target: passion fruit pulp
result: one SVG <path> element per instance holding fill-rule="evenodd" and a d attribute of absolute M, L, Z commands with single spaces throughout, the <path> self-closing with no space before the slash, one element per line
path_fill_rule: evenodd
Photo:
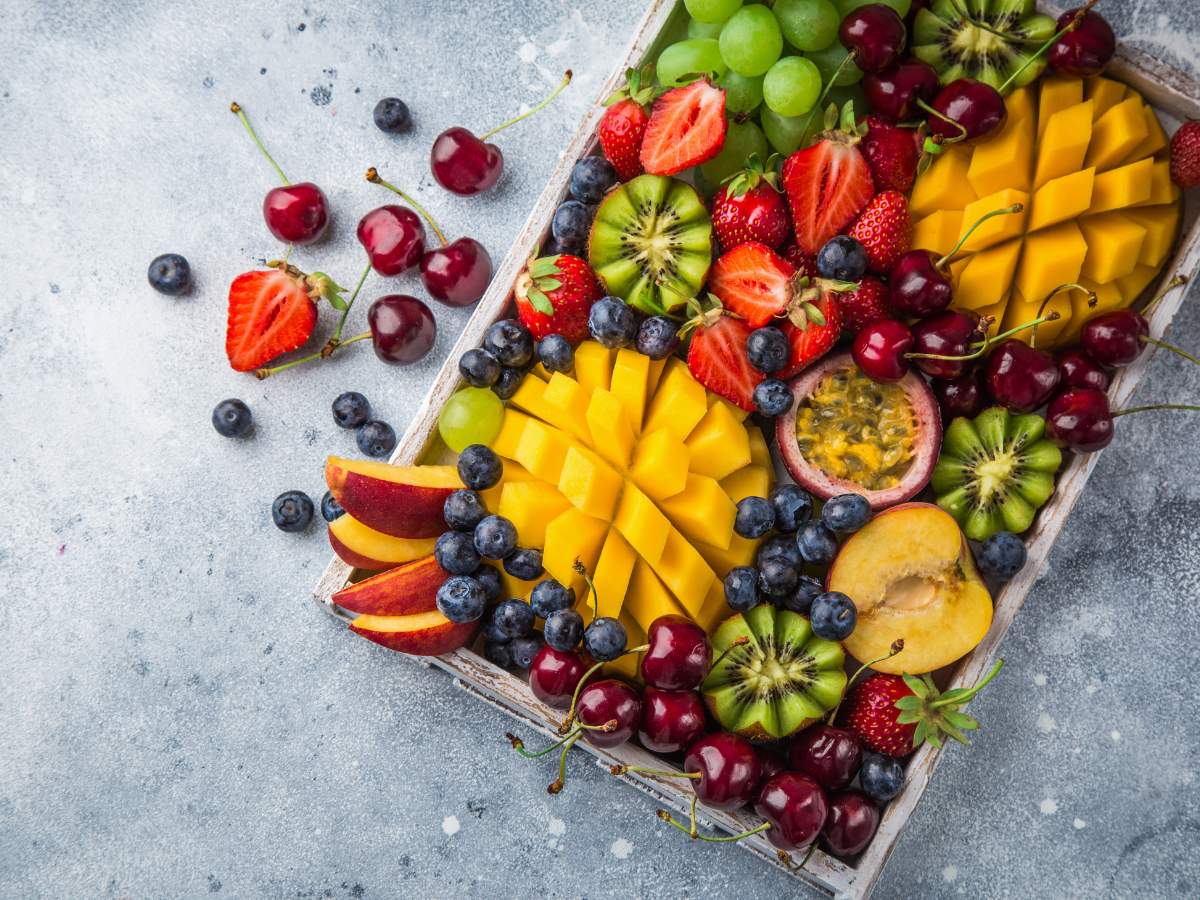
<path fill-rule="evenodd" d="M 823 500 L 844 493 L 860 493 L 876 511 L 909 499 L 927 485 L 940 448 L 941 422 L 936 398 L 922 377 L 912 371 L 893 384 L 878 384 L 860 371 L 848 352 L 817 362 L 790 383 L 795 401 L 791 410 L 777 421 L 776 439 L 782 459 L 796 482 Z"/>

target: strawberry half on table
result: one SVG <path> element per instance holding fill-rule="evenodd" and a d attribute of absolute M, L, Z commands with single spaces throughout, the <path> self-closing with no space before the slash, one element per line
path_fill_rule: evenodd
<path fill-rule="evenodd" d="M 568 254 L 550 256 L 532 259 L 517 281 L 514 292 L 519 319 L 538 341 L 552 333 L 560 334 L 573 344 L 577 344 L 588 337 L 588 315 L 593 304 L 605 294 L 587 262 L 580 257 Z"/>
<path fill-rule="evenodd" d="M 275 260 L 268 263 L 269 269 L 246 272 L 236 277 L 229 288 L 226 351 L 231 367 L 237 371 L 253 371 L 281 355 L 300 348 L 311 336 L 317 321 L 317 299 L 324 297 L 337 308 L 344 308 L 345 302 L 340 296 L 342 289 L 331 278 L 319 272 L 309 275 L 282 261 Z"/>
<path fill-rule="evenodd" d="M 648 106 L 654 96 L 653 82 L 649 67 L 644 71 L 629 69 L 626 73 L 627 86 L 611 95 L 606 102 L 607 109 L 598 126 L 598 137 L 602 152 L 613 166 L 623 183 L 643 173 L 640 155 L 643 137 L 649 120 Z"/>
<path fill-rule="evenodd" d="M 773 156 L 764 162 L 756 152 L 748 157 L 746 167 L 733 175 L 717 190 L 712 202 L 712 216 L 713 226 L 721 246 L 727 250 L 748 242 L 759 242 L 773 249 L 779 248 L 791 233 L 786 205 L 778 189 Z"/>
<path fill-rule="evenodd" d="M 716 157 L 723 147 L 727 130 L 725 114 L 725 92 L 705 79 L 700 79 L 689 84 L 669 90 L 655 100 L 641 145 L 640 160 L 645 172 L 657 175 L 671 176 Z"/>

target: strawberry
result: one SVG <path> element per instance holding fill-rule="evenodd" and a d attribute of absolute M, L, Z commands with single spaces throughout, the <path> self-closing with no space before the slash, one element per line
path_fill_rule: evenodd
<path fill-rule="evenodd" d="M 780 251 L 780 255 L 794 266 L 797 275 L 803 275 L 813 278 L 818 277 L 815 255 L 806 254 L 793 242 Z"/>
<path fill-rule="evenodd" d="M 607 109 L 598 126 L 598 138 L 603 154 L 614 167 L 621 181 L 627 181 L 641 174 L 643 170 L 639 154 L 649 118 L 647 106 L 653 98 L 654 91 L 647 76 L 649 72 L 630 69 L 626 73 L 627 87 L 614 93 L 606 102 Z"/>
<path fill-rule="evenodd" d="M 320 273 L 307 275 L 285 263 L 271 263 L 273 269 L 247 272 L 236 277 L 229 288 L 226 351 L 231 367 L 237 371 L 252 371 L 281 355 L 301 347 L 313 333 L 317 319 L 316 299 L 324 295 L 336 304 L 341 302 L 337 285 Z"/>
<path fill-rule="evenodd" d="M 591 305 L 605 294 L 587 262 L 577 256 L 566 254 L 532 259 L 524 272 L 518 278 L 514 290 L 519 319 L 538 341 L 552 333 L 559 333 L 574 345 L 588 337 L 588 317 Z"/>
<path fill-rule="evenodd" d="M 793 296 L 791 281 L 795 271 L 794 267 L 764 244 L 755 242 L 739 244 L 718 258 L 709 274 L 708 286 L 725 307 L 744 320 L 753 328 L 761 327 L 785 312 Z"/>
<path fill-rule="evenodd" d="M 867 120 L 867 130 L 861 144 L 862 151 L 869 165 L 876 191 L 894 190 L 906 194 L 912 189 L 915 180 L 920 155 L 916 130 L 897 126 L 879 117 L 869 116 Z"/>
<path fill-rule="evenodd" d="M 869 271 L 879 274 L 888 274 L 899 258 L 909 250 L 911 245 L 911 231 L 907 203 L 904 194 L 894 190 L 888 190 L 874 196 L 850 228 L 847 234 L 859 241 L 866 251 Z"/>
<path fill-rule="evenodd" d="M 842 314 L 837 298 L 839 291 L 820 279 L 801 279 L 796 282 L 800 287 L 790 305 L 788 313 L 788 321 L 781 327 L 792 346 L 791 357 L 784 369 L 776 373 L 775 377 L 787 379 L 795 375 L 833 348 L 840 336 L 842 328 Z"/>
<path fill-rule="evenodd" d="M 870 169 L 857 145 L 858 137 L 842 132 L 830 132 L 815 144 L 797 151 L 786 160 L 782 170 L 782 182 L 789 201 L 797 245 L 803 253 L 815 255 L 826 242 L 850 223 L 869 202 L 874 193 Z"/>
<path fill-rule="evenodd" d="M 687 358 L 688 367 L 694 377 L 705 387 L 747 411 L 754 411 L 753 390 L 765 376 L 751 365 L 746 350 L 746 340 L 752 330 L 748 323 L 723 309 L 719 300 L 711 295 L 712 305 L 707 311 L 702 311 L 697 301 L 689 301 L 689 308 L 693 316 L 681 329 L 681 334 L 692 331 Z"/>
<path fill-rule="evenodd" d="M 838 304 L 841 311 L 844 328 L 855 336 L 865 326 L 880 319 L 892 317 L 888 307 L 889 291 L 887 285 L 879 279 L 865 275 L 860 281 L 856 290 L 845 292 L 838 295 Z"/>
<path fill-rule="evenodd" d="M 1200 185 L 1200 121 L 1188 120 L 1182 124 L 1172 137 L 1170 148 L 1170 174 L 1173 181 L 1182 188 L 1191 188 Z"/>
<path fill-rule="evenodd" d="M 686 85 L 669 90 L 656 99 L 641 143 L 640 158 L 642 168 L 649 173 L 659 175 L 673 175 L 711 159 L 719 154 L 724 144 L 727 128 L 725 116 L 725 92 L 705 79 L 699 79 Z"/>
<path fill-rule="evenodd" d="M 727 179 L 727 183 L 718 189 L 712 203 L 712 222 L 721 246 L 727 250 L 747 242 L 759 242 L 773 249 L 778 248 L 788 236 L 790 228 L 786 206 L 777 188 L 777 177 L 773 168 L 774 156 L 764 163 L 757 153 L 752 153 L 748 159 L 746 168 Z"/>
<path fill-rule="evenodd" d="M 978 728 L 979 724 L 975 719 L 961 712 L 960 708 L 978 693 L 1000 670 L 1004 661 L 998 660 L 987 675 L 972 688 L 956 688 L 941 694 L 928 674 L 921 677 L 873 673 L 853 688 L 847 700 L 843 721 L 871 749 L 890 756 L 899 757 L 908 755 L 926 741 L 941 748 L 943 734 L 965 744 L 969 742 L 963 732 Z"/>

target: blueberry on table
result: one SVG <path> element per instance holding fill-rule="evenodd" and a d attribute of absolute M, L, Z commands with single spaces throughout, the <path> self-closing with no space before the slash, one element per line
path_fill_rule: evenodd
<path fill-rule="evenodd" d="M 605 347 L 612 349 L 623 348 L 634 342 L 638 328 L 637 318 L 632 308 L 619 298 L 607 295 L 595 302 L 589 311 L 588 326 L 591 336 Z"/>
<path fill-rule="evenodd" d="M 801 525 L 796 534 L 796 545 L 804 561 L 811 564 L 820 565 L 825 565 L 831 562 L 837 553 L 838 547 L 837 540 L 833 532 L 819 521 L 811 521 Z"/>
<path fill-rule="evenodd" d="M 761 564 L 758 571 L 758 589 L 761 595 L 777 599 L 783 599 L 794 592 L 798 584 L 799 574 L 795 566 L 781 556 L 764 559 Z"/>
<path fill-rule="evenodd" d="M 579 160 L 573 167 L 570 178 L 569 189 L 571 196 L 582 203 L 592 205 L 598 203 L 617 180 L 617 174 L 611 163 L 602 156 L 594 155 Z"/>
<path fill-rule="evenodd" d="M 186 292 L 191 285 L 190 265 L 182 255 L 171 253 L 158 256 L 152 261 L 148 270 L 148 279 L 151 286 L 160 293 L 170 296 L 178 296 Z"/>
<path fill-rule="evenodd" d="M 511 645 L 507 642 L 487 641 L 484 648 L 484 654 L 486 659 L 490 662 L 502 668 L 510 668 L 513 664 Z"/>
<path fill-rule="evenodd" d="M 541 550 L 533 548 L 519 548 L 504 559 L 503 564 L 505 571 L 513 577 L 525 581 L 531 581 L 541 577 L 544 573 Z"/>
<path fill-rule="evenodd" d="M 253 423 L 251 411 L 245 403 L 238 399 L 226 399 L 217 404 L 212 413 L 212 423 L 215 430 L 223 436 L 234 438 L 244 437 L 251 431 Z"/>
<path fill-rule="evenodd" d="M 856 239 L 845 235 L 837 235 L 829 240 L 818 252 L 816 263 L 818 272 L 822 278 L 835 279 L 845 281 L 858 281 L 866 271 L 867 263 L 866 251 Z"/>
<path fill-rule="evenodd" d="M 511 521 L 501 516 L 492 514 L 482 519 L 474 531 L 473 539 L 476 550 L 484 559 L 500 560 L 512 554 L 516 548 L 517 533 Z"/>
<path fill-rule="evenodd" d="M 977 558 L 979 566 L 985 576 L 1000 582 L 1006 582 L 1016 575 L 1025 565 L 1027 554 L 1024 542 L 1015 533 L 1002 531 L 992 535 L 982 542 Z"/>
<path fill-rule="evenodd" d="M 679 345 L 678 330 L 679 326 L 677 322 L 666 316 L 653 316 L 644 320 L 638 328 L 636 340 L 636 347 L 639 353 L 655 360 L 664 359 L 675 351 Z"/>
<path fill-rule="evenodd" d="M 356 434 L 356 441 L 359 448 L 364 454 L 374 457 L 386 457 L 394 450 L 396 443 L 396 436 L 394 430 L 387 423 L 377 420 L 371 420 L 358 427 Z"/>
<path fill-rule="evenodd" d="M 766 498 L 747 496 L 737 503 L 734 531 L 740 536 L 749 539 L 758 539 L 772 530 L 775 524 L 775 513 L 772 505 Z"/>
<path fill-rule="evenodd" d="M 543 645 L 540 637 L 536 633 L 515 639 L 509 644 L 513 665 L 521 669 L 528 669 L 532 664 L 534 658 Z"/>
<path fill-rule="evenodd" d="M 517 599 L 509 599 L 498 604 L 493 612 L 493 621 L 498 630 L 513 639 L 527 636 L 533 631 L 534 613 L 527 602 Z"/>
<path fill-rule="evenodd" d="M 531 606 L 537 616 L 548 620 L 553 613 L 568 609 L 574 605 L 575 599 L 575 593 L 573 588 L 565 587 L 559 582 L 551 577 L 541 581 L 533 588 L 530 598 Z"/>
<path fill-rule="evenodd" d="M 448 531 L 439 536 L 435 544 L 434 555 L 437 562 L 444 570 L 452 575 L 472 575 L 480 566 L 482 560 L 475 548 L 472 535 L 458 531 Z"/>
<path fill-rule="evenodd" d="M 496 383 L 491 386 L 492 391 L 502 400 L 507 401 L 515 394 L 526 376 L 526 372 L 521 368 L 503 367 Z"/>
<path fill-rule="evenodd" d="M 457 470 L 460 478 L 468 488 L 479 491 L 491 488 L 499 482 L 503 473 L 503 466 L 498 456 L 488 447 L 482 444 L 472 444 L 465 448 L 460 455 L 457 464 Z"/>
<path fill-rule="evenodd" d="M 280 494 L 272 503 L 272 517 L 275 524 L 282 531 L 296 533 L 304 531 L 312 520 L 314 512 L 314 506 L 310 497 L 302 491 L 293 490 Z"/>
<path fill-rule="evenodd" d="M 863 792 L 869 797 L 877 802 L 887 802 L 899 793 L 904 783 L 904 772 L 902 764 L 898 759 L 864 749 L 859 773 L 859 777 Z"/>
<path fill-rule="evenodd" d="M 825 503 L 821 513 L 821 521 L 831 530 L 838 533 L 852 533 L 862 528 L 871 518 L 871 510 L 869 502 L 865 497 L 854 493 L 847 493 L 832 497 Z"/>
<path fill-rule="evenodd" d="M 782 601 L 783 608 L 809 617 L 813 601 L 816 597 L 824 592 L 824 588 L 821 582 L 813 576 L 807 575 L 800 575 L 795 591 Z"/>
<path fill-rule="evenodd" d="M 755 568 L 747 566 L 741 566 L 731 569 L 724 579 L 724 591 L 726 600 L 730 608 L 738 612 L 745 612 L 756 606 L 759 602 L 757 586 L 758 582 L 758 573 Z"/>
<path fill-rule="evenodd" d="M 496 383 L 501 373 L 501 367 L 499 362 L 493 354 L 481 348 L 474 348 L 465 352 L 459 360 L 459 371 L 466 382 L 472 386 L 481 388 L 490 387 Z"/>
<path fill-rule="evenodd" d="M 547 645 L 561 652 L 571 652 L 577 647 L 583 635 L 584 627 L 582 616 L 573 609 L 560 609 L 553 612 L 546 618 L 543 630 L 543 636 Z"/>
<path fill-rule="evenodd" d="M 791 344 L 781 330 L 773 326 L 766 326 L 753 330 L 746 339 L 747 357 L 754 368 L 766 374 L 771 374 L 785 367 L 791 355 Z"/>
<path fill-rule="evenodd" d="M 484 612 L 486 601 L 483 587 L 473 578 L 466 576 L 453 576 L 445 581 L 437 591 L 435 602 L 439 611 L 452 622 L 460 624 L 476 621 L 481 618 Z"/>
<path fill-rule="evenodd" d="M 768 497 L 775 511 L 775 526 L 777 530 L 787 533 L 794 532 L 811 517 L 813 506 L 812 499 L 807 491 L 795 484 L 781 484 L 773 488 Z"/>
<path fill-rule="evenodd" d="M 813 633 L 818 637 L 833 641 L 841 641 L 849 637 L 854 630 L 857 620 L 857 610 L 853 602 L 846 594 L 836 591 L 829 591 L 817 595 L 812 601 L 809 616 Z"/>
<path fill-rule="evenodd" d="M 762 415 L 773 419 L 784 414 L 792 407 L 794 398 L 786 382 L 775 378 L 767 378 L 754 387 L 752 398 L 758 412 Z"/>
<path fill-rule="evenodd" d="M 624 626 L 616 619 L 609 617 L 596 617 L 585 630 L 583 639 L 585 649 L 597 662 L 606 662 L 614 660 L 624 653 L 628 639 Z"/>
<path fill-rule="evenodd" d="M 504 366 L 519 368 L 526 366 L 533 357 L 534 347 L 533 337 L 523 325 L 512 319 L 506 319 L 494 323 L 488 329 L 483 340 L 483 348 L 488 351 Z"/>
<path fill-rule="evenodd" d="M 400 133 L 408 130 L 411 125 L 411 116 L 408 107 L 402 100 L 392 97 L 386 97 L 379 100 L 374 109 L 373 114 L 374 123 L 382 131 L 388 133 Z"/>
<path fill-rule="evenodd" d="M 540 362 L 548 371 L 566 374 L 570 373 L 574 366 L 574 351 L 569 341 L 562 334 L 549 334 L 537 344 L 537 355 Z"/>
<path fill-rule="evenodd" d="M 582 249 L 587 239 L 590 225 L 591 213 L 588 207 L 576 199 L 562 202 L 553 214 L 551 222 L 551 235 L 562 246 L 574 249 Z"/>
<path fill-rule="evenodd" d="M 483 588 L 488 602 L 493 602 L 498 599 L 501 593 L 501 579 L 498 570 L 488 564 L 482 564 L 472 575 L 480 584 Z"/>
<path fill-rule="evenodd" d="M 331 491 L 326 491 L 322 498 L 320 506 L 322 516 L 326 522 L 332 522 L 338 518 L 345 514 L 345 510 L 336 499 L 333 495 Z"/>
<path fill-rule="evenodd" d="M 465 489 L 452 492 L 447 496 L 443 506 L 443 517 L 447 525 L 456 531 L 472 533 L 479 522 L 487 513 L 486 509 L 480 496 L 476 491 Z"/>
<path fill-rule="evenodd" d="M 332 403 L 332 412 L 335 423 L 340 427 L 349 429 L 359 427 L 369 420 L 371 411 L 369 403 L 363 394 L 351 391 L 340 394 Z"/>

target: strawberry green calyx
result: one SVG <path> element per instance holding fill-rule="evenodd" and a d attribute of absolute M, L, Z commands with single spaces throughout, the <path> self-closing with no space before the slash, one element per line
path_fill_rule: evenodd
<path fill-rule="evenodd" d="M 629 68 L 626 72 L 626 86 L 617 90 L 604 101 L 604 106 L 612 106 L 624 100 L 632 100 L 645 108 L 656 97 L 656 92 L 653 82 L 653 67 L 648 64 L 641 69 Z"/>
<path fill-rule="evenodd" d="M 761 183 L 765 183 L 775 190 L 779 192 L 778 175 L 778 154 L 771 154 L 765 161 L 756 153 L 751 153 L 744 168 L 727 177 L 723 182 L 726 186 L 727 195 L 731 197 L 742 197 Z"/>
<path fill-rule="evenodd" d="M 899 713 L 896 721 L 900 724 L 916 724 L 913 738 L 913 748 L 917 749 L 926 741 L 935 747 L 942 748 L 943 734 L 967 746 L 970 742 L 964 732 L 977 729 L 980 722 L 959 710 L 997 675 L 1003 665 L 1003 659 L 998 659 L 986 676 L 971 688 L 955 688 L 941 694 L 928 674 L 921 676 L 904 675 L 903 680 L 913 694 L 899 699 L 894 703 Z"/>
<path fill-rule="evenodd" d="M 810 323 L 820 327 L 826 325 L 826 317 L 817 304 L 825 292 L 841 293 L 852 292 L 859 288 L 859 283 L 834 279 L 825 279 L 801 274 L 794 277 L 791 284 L 794 295 L 783 313 L 793 325 L 803 331 L 807 329 Z"/>
<path fill-rule="evenodd" d="M 681 339 L 693 330 L 711 327 L 723 317 L 742 318 L 735 313 L 725 309 L 721 301 L 715 294 L 709 293 L 707 297 L 708 305 L 704 305 L 699 298 L 691 298 L 687 300 L 686 307 L 688 317 L 677 333 Z"/>
<path fill-rule="evenodd" d="M 531 261 L 527 269 L 529 281 L 525 294 L 533 308 L 547 316 L 554 316 L 555 308 L 546 294 L 562 287 L 562 281 L 557 278 L 562 272 L 558 265 L 559 255 L 537 258 Z"/>
<path fill-rule="evenodd" d="M 273 259 L 265 263 L 266 267 L 280 270 L 303 284 L 311 300 L 315 302 L 325 298 L 335 308 L 341 310 L 346 308 L 346 301 L 341 295 L 345 290 L 333 278 L 322 272 L 306 273 L 286 260 L 282 259 Z"/>

